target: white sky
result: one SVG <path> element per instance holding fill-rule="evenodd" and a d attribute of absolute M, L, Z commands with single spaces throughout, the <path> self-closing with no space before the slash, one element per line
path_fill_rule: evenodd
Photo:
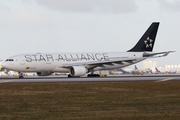
<path fill-rule="evenodd" d="M 163 58 L 153 59 L 152 60 L 157 62 L 158 67 L 162 67 L 167 64 L 180 64 L 180 53 L 179 55 L 180 47 L 179 48 L 180 40 L 180 0 L 0 0 L 0 29 L 1 51 L 0 59 L 4 59 L 10 56 L 23 53 L 31 53 L 42 52 L 42 53 L 73 52 L 124 52 L 132 48 L 138 41 L 152 22 L 160 22 L 160 26 L 158 32 L 154 49 L 155 52 L 166 51 L 172 50 L 177 52 Z M 138 68 L 142 68 L 142 62 L 138 64 Z"/>

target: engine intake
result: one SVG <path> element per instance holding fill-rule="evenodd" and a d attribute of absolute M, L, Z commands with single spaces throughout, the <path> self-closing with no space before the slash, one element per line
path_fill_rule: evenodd
<path fill-rule="evenodd" d="M 70 68 L 70 75 L 73 76 L 82 76 L 86 74 L 87 72 L 88 74 L 88 69 L 83 66 L 74 66 Z"/>

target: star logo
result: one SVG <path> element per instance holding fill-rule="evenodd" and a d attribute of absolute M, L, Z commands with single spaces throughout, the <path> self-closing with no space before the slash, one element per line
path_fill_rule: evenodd
<path fill-rule="evenodd" d="M 144 42 L 146 46 L 146 48 L 147 48 L 151 47 L 152 49 L 152 44 L 153 40 L 148 37 Z"/>

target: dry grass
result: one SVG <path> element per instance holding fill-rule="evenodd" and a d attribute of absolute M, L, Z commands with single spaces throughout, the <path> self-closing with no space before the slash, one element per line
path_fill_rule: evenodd
<path fill-rule="evenodd" d="M 180 119 L 180 82 L 174 82 L 129 82 L 87 83 L 45 83 L 13 84 L 0 84 L 0 119 L 11 119 L 15 120 L 24 119 L 42 119 L 52 120 L 57 119 L 103 119 L 118 119 L 139 120 L 160 119 L 164 120 L 175 119 Z"/>

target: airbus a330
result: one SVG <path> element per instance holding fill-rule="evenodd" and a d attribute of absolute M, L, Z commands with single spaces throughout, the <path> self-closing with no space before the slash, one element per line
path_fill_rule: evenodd
<path fill-rule="evenodd" d="M 173 51 L 161 52 L 152 52 L 153 50 L 154 45 L 159 25 L 159 22 L 153 22 L 147 30 L 134 47 L 126 52 L 111 52 L 79 53 L 46 53 L 28 54 L 30 53 L 25 54 L 17 55 L 10 57 L 3 62 L 2 64 L 3 68 L 5 68 L 9 70 L 17 71 L 20 73 L 25 72 L 36 72 L 38 76 L 48 76 L 55 72 L 65 73 L 69 72 L 68 78 L 69 77 L 83 76 L 89 73 L 87 77 L 95 77 L 99 76 L 98 74 L 94 74 L 94 71 L 101 70 L 110 70 L 114 69 L 121 68 L 137 63 L 144 60 L 148 58 L 156 58 L 166 56 Z M 19 74 L 19 78 L 23 78 L 24 77 L 20 74 Z"/>

